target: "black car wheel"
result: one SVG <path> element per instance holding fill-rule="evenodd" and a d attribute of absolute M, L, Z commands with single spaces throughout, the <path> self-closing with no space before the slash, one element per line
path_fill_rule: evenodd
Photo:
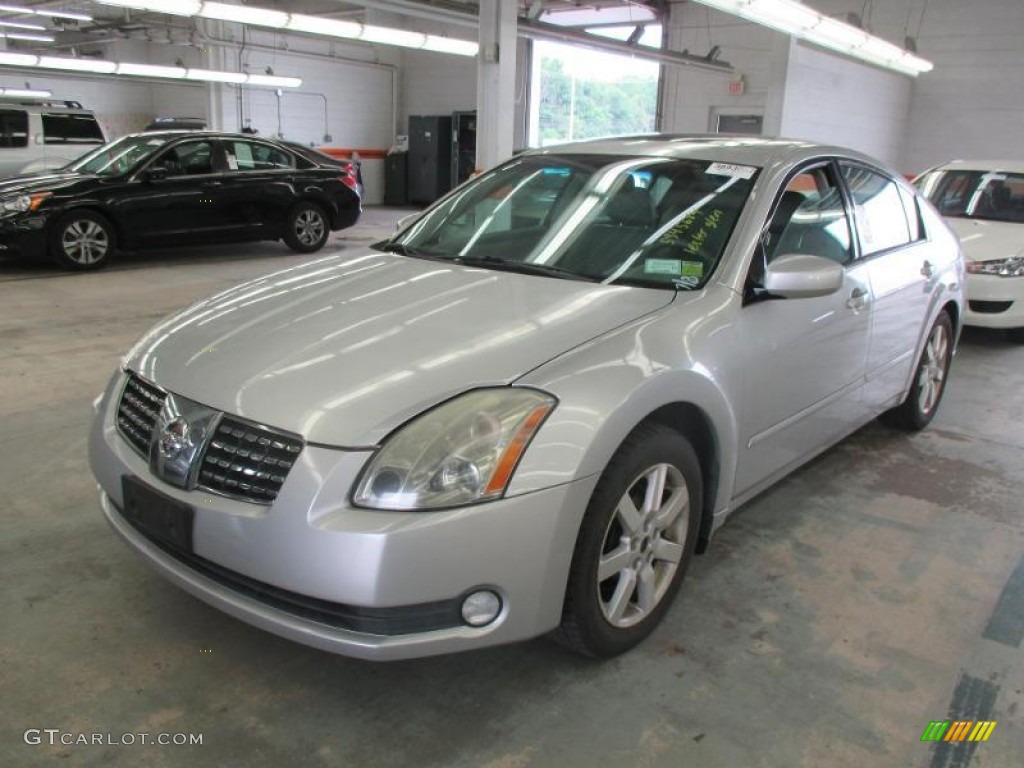
<path fill-rule="evenodd" d="M 910 389 L 904 402 L 881 416 L 883 422 L 893 427 L 909 431 L 918 431 L 927 426 L 935 415 L 944 392 L 953 352 L 953 328 L 950 316 L 943 311 L 936 320 L 930 331 L 916 368 Z"/>
<path fill-rule="evenodd" d="M 57 221 L 51 232 L 50 245 L 50 255 L 57 265 L 64 268 L 79 270 L 89 270 L 101 268 L 107 263 L 115 248 L 115 239 L 113 227 L 102 215 L 91 211 L 70 212 Z"/>
<path fill-rule="evenodd" d="M 288 216 L 284 238 L 285 243 L 294 251 L 302 253 L 310 253 L 318 250 L 323 247 L 328 238 L 330 230 L 326 213 L 320 205 L 309 201 L 303 201 L 294 206 Z"/>
<path fill-rule="evenodd" d="M 702 481 L 698 459 L 690 443 L 676 431 L 660 425 L 647 424 L 637 428 L 621 446 L 604 471 L 588 506 L 573 556 L 560 626 L 554 633 L 555 640 L 584 655 L 606 658 L 626 651 L 644 639 L 662 619 L 677 592 L 695 548 L 702 498 Z"/>

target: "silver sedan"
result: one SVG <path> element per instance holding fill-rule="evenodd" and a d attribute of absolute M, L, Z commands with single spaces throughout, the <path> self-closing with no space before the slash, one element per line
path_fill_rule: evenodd
<path fill-rule="evenodd" d="M 127 544 L 168 579 L 229 614 L 304 644 L 365 659 L 396 659 L 480 648 L 549 633 L 581 653 L 605 657 L 628 650 L 651 632 L 671 605 L 689 563 L 735 508 L 878 415 L 899 428 L 922 429 L 938 409 L 962 319 L 964 268 L 957 240 L 928 202 L 896 174 L 858 153 L 800 142 L 754 138 L 646 136 L 584 143 L 524 153 L 450 193 L 383 243 L 276 272 L 200 302 L 156 326 L 129 352 L 98 403 L 89 449 L 106 519 Z"/>

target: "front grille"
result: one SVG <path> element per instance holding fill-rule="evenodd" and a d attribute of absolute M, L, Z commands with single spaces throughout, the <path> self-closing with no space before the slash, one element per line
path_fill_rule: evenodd
<path fill-rule="evenodd" d="M 148 455 L 152 433 L 161 409 L 168 394 L 133 374 L 128 377 L 118 406 L 117 419 L 118 430 L 133 447 L 145 456 Z"/>
<path fill-rule="evenodd" d="M 1012 305 L 1013 301 L 992 301 L 970 300 L 969 305 L 971 310 L 978 313 L 991 314 L 997 314 L 1007 311 Z"/>
<path fill-rule="evenodd" d="M 247 423 L 233 417 L 224 415 L 201 458 L 198 482 L 201 488 L 247 501 L 268 504 L 276 498 L 290 470 L 302 449 L 303 443 L 299 437 Z"/>

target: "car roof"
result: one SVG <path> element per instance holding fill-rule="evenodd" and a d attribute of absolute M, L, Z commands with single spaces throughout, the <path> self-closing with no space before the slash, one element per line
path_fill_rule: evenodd
<path fill-rule="evenodd" d="M 1020 160 L 974 160 L 958 159 L 936 166 L 932 170 L 958 170 L 981 171 L 998 171 L 1024 173 L 1024 161 Z"/>
<path fill-rule="evenodd" d="M 687 158 L 766 167 L 781 162 L 786 163 L 824 155 L 833 155 L 855 159 L 877 167 L 886 167 L 877 160 L 848 148 L 827 145 L 796 139 L 730 134 L 640 134 L 642 135 L 591 140 L 547 147 L 525 153 L 531 155 L 558 154 L 602 154 L 622 156 L 641 156 Z"/>

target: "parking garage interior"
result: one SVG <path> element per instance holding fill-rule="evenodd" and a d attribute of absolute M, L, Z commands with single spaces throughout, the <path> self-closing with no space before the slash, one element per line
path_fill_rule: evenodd
<path fill-rule="evenodd" d="M 175 312 L 267 274 L 366 253 L 451 192 L 523 153 L 578 141 L 666 134 L 729 142 L 771 137 L 852 148 L 905 180 L 956 159 L 1006 160 L 1006 171 L 1024 170 L 1019 137 L 1024 110 L 1024 7 L 1016 0 L 807 1 L 804 7 L 853 31 L 855 45 L 825 44 L 809 28 L 764 22 L 752 1 L 268 0 L 216 3 L 145 0 L 15 0 L 0 7 L 0 197 L 16 201 L 23 168 L 54 175 L 76 156 L 147 129 L 290 143 L 333 160 L 359 194 L 357 222 L 326 232 L 315 253 L 297 253 L 275 237 L 112 250 L 102 269 L 78 269 L 51 260 L 52 238 L 37 259 L 0 245 L 0 476 L 5 504 L 0 519 L 2 733 L 0 761 L 5 765 L 413 766 L 515 768 L 558 766 L 1018 766 L 1024 746 L 1019 708 L 1024 695 L 1024 529 L 1018 483 L 1024 472 L 1024 354 L 1012 328 L 964 325 L 936 418 L 922 431 L 909 433 L 872 421 L 738 507 L 691 564 L 681 591 L 650 635 L 631 650 L 608 659 L 582 658 L 546 637 L 449 654 L 376 663 L 307 646 L 226 615 L 162 578 L 113 534 L 100 509 L 88 445 L 98 397 L 141 337 Z M 43 115 L 89 115 L 99 129 L 50 141 L 34 120 Z M 1018 243 L 1008 252 L 1004 284 L 1023 280 L 1024 222 Z M 994 724 L 983 741 L 950 737 L 961 723 Z M 877 37 L 900 50 L 870 58 L 868 41 Z M 168 736 L 171 743 L 145 744 L 142 733 Z M 225 170 L 246 157 L 225 153 Z"/>

